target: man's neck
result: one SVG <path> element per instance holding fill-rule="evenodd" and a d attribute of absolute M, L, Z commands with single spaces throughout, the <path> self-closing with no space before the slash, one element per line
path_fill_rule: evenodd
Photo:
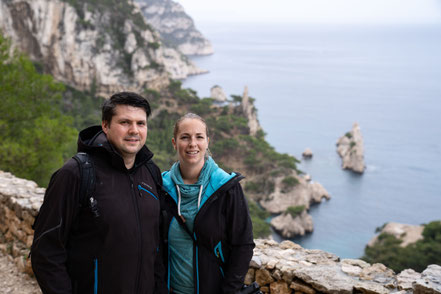
<path fill-rule="evenodd" d="M 134 165 L 136 156 L 131 156 L 130 158 L 124 157 L 123 156 L 124 163 L 126 167 L 128 170 L 132 168 Z"/>

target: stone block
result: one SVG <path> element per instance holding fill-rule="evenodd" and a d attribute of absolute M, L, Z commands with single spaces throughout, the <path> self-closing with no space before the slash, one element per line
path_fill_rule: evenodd
<path fill-rule="evenodd" d="M 291 293 L 291 289 L 289 288 L 287 283 L 283 281 L 278 281 L 270 284 L 270 293 L 273 294 L 289 294 Z"/>
<path fill-rule="evenodd" d="M 311 287 L 305 284 L 298 281 L 294 281 L 290 284 L 290 288 L 294 290 L 296 294 L 297 293 L 314 294 L 317 292 Z"/>
<path fill-rule="evenodd" d="M 251 268 L 250 268 L 247 273 L 244 280 L 244 284 L 249 285 L 255 281 L 255 269 Z"/>
<path fill-rule="evenodd" d="M 274 282 L 274 280 L 271 275 L 269 271 L 265 269 L 258 269 L 255 276 L 256 278 L 256 282 L 260 285 L 262 286 L 267 285 L 273 282 Z"/>
<path fill-rule="evenodd" d="M 441 294 L 441 266 L 432 264 L 428 266 L 421 274 L 421 278 L 416 281 L 413 288 L 415 294 Z"/>

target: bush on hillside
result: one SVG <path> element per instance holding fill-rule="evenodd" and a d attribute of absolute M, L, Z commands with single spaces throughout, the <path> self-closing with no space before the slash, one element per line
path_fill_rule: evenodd
<path fill-rule="evenodd" d="M 400 245 L 402 241 L 387 233 L 381 233 L 378 237 L 378 241 L 371 247 L 366 246 L 364 255 L 362 259 L 370 263 L 382 263 L 393 270 L 398 273 L 405 269 L 410 268 L 418 272 L 422 272 L 428 265 L 433 264 L 441 265 L 441 221 L 435 221 L 425 225 L 423 233 L 423 239 L 416 242 L 405 247 L 401 247 Z"/>
<path fill-rule="evenodd" d="M 63 164 L 65 158 L 70 157 L 74 149 L 77 131 L 72 127 L 74 120 L 70 117 L 62 114 L 61 109 L 62 95 L 64 91 L 64 86 L 54 81 L 51 76 L 38 73 L 31 61 L 26 57 L 16 52 L 11 53 L 9 40 L 5 39 L 0 32 L 0 96 L 3 100 L 0 104 L 0 163 L 0 169 L 11 172 L 16 176 L 36 181 L 40 186 L 47 186 L 51 174 Z"/>

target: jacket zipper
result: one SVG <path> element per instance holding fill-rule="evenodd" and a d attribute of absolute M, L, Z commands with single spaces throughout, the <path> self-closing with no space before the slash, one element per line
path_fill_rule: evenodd
<path fill-rule="evenodd" d="M 243 177 L 242 175 L 236 175 L 235 177 L 230 180 L 226 183 L 219 189 L 213 194 L 210 197 L 204 204 L 201 208 L 197 213 L 194 220 L 193 232 L 194 236 L 194 240 L 196 240 L 196 234 L 194 230 L 196 226 L 196 221 L 197 217 L 201 214 L 201 212 L 205 211 L 210 204 L 218 198 L 218 194 L 227 189 L 222 189 L 232 184 L 234 182 L 239 181 L 244 178 Z M 193 251 L 196 258 L 192 259 L 194 260 L 194 276 L 196 277 L 195 282 L 195 294 L 199 294 L 199 282 L 198 259 L 198 249 L 197 245 L 193 241 L 194 249 Z M 171 198 L 172 202 L 172 203 L 177 204 L 176 203 L 172 197 L 167 193 L 169 198 Z M 222 273 L 223 276 L 224 274 L 222 269 L 220 266 L 220 269 Z M 170 221 L 169 225 L 170 227 L 171 223 Z"/>
<path fill-rule="evenodd" d="M 137 270 L 135 284 L 136 288 L 136 293 L 140 292 L 139 286 L 140 288 L 140 276 L 142 257 L 142 231 L 140 221 L 140 219 L 138 201 L 135 190 L 133 176 L 129 173 L 130 185 L 131 185 L 132 199 L 134 203 L 135 213 L 135 217 L 137 222 L 137 226 L 139 234 L 138 233 L 139 238 L 138 245 L 138 254 L 139 256 L 137 264 Z"/>

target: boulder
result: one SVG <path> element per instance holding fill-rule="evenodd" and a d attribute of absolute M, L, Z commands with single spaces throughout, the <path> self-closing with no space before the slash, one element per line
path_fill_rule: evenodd
<path fill-rule="evenodd" d="M 313 154 L 311 149 L 310 148 L 306 148 L 304 152 L 303 151 L 302 155 L 305 159 L 309 159 L 313 157 Z"/>

